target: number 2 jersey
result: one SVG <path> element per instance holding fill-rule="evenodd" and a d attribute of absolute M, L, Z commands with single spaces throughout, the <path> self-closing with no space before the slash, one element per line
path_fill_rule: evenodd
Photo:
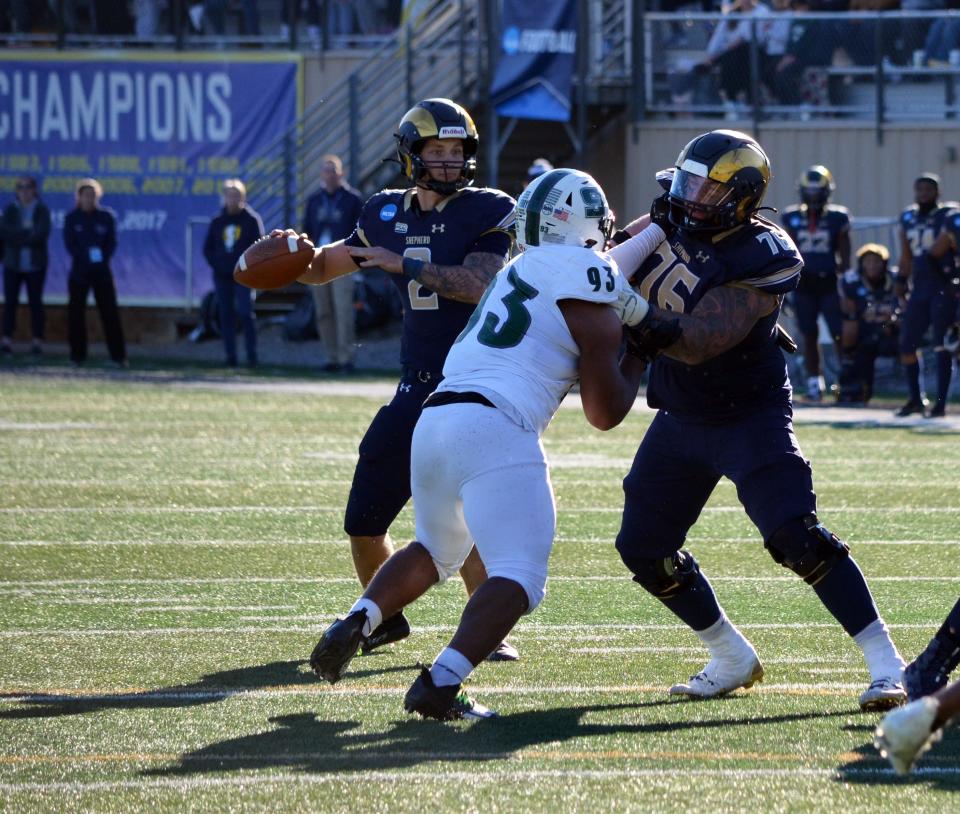
<path fill-rule="evenodd" d="M 748 286 L 773 295 L 783 295 L 796 288 L 804 262 L 792 240 L 778 225 L 756 215 L 748 223 L 722 234 L 698 238 L 681 229 L 661 244 L 632 277 L 633 287 L 654 305 L 689 315 L 708 291 L 724 285 Z M 651 364 L 647 393 L 648 405 L 685 418 L 707 422 L 719 422 L 740 418 L 754 410 L 778 404 L 789 408 L 791 392 L 785 362 L 775 339 L 775 326 L 780 310 L 778 305 L 771 314 L 760 319 L 738 345 L 698 365 L 689 365 L 661 354 Z M 720 316 L 736 320 L 736 313 Z"/>
<path fill-rule="evenodd" d="M 468 253 L 483 252 L 505 257 L 511 248 L 514 200 L 499 190 L 467 187 L 442 200 L 434 209 L 423 213 L 417 204 L 416 190 L 384 190 L 370 197 L 364 205 L 354 231 L 346 240 L 347 246 L 380 246 L 400 255 L 443 266 L 460 266 Z M 420 371 L 440 372 L 449 349 L 474 310 L 474 305 L 445 298 L 401 274 L 390 274 L 391 281 L 398 287 L 403 304 L 403 329 L 401 343 L 401 365 Z"/>
<path fill-rule="evenodd" d="M 579 348 L 571 334 L 557 302 L 572 299 L 608 304 L 616 303 L 621 288 L 626 285 L 614 261 L 591 250 L 570 246 L 546 246 L 527 249 L 496 275 L 449 354 L 443 370 L 444 378 L 437 391 L 479 392 L 525 429 L 543 433 L 566 394 L 579 378 Z"/>

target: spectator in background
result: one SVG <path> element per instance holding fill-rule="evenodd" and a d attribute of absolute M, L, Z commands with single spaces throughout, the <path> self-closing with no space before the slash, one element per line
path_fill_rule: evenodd
<path fill-rule="evenodd" d="M 718 73 L 718 85 L 726 103 L 730 104 L 748 100 L 750 95 L 750 43 L 755 33 L 761 53 L 765 50 L 766 25 L 754 23 L 753 18 L 768 17 L 771 13 L 770 8 L 758 0 L 734 0 L 723 7 L 723 13 L 736 15 L 732 20 L 719 22 L 708 43 L 706 58 L 694 69 L 700 71 L 717 69 Z"/>
<path fill-rule="evenodd" d="M 875 364 L 877 357 L 896 357 L 898 350 L 898 336 L 900 307 L 899 300 L 894 290 L 894 273 L 888 269 L 889 251 L 883 244 L 868 243 L 857 251 L 857 268 L 845 271 L 841 284 L 843 319 L 841 338 L 841 366 L 837 399 L 841 403 L 868 403 L 872 395 Z"/>
<path fill-rule="evenodd" d="M 944 65 L 950 63 L 950 53 L 960 48 L 960 18 L 952 17 L 942 17 L 934 21 L 928 32 L 924 45 L 925 57 L 929 65 Z"/>
<path fill-rule="evenodd" d="M 543 157 L 534 159 L 527 171 L 526 176 L 522 184 L 522 189 L 525 189 L 531 182 L 545 173 L 554 169 L 554 167 L 550 161 Z"/>
<path fill-rule="evenodd" d="M 252 290 L 233 281 L 233 270 L 242 253 L 265 233 L 259 214 L 246 205 L 246 187 L 240 179 L 227 179 L 223 185 L 223 209 L 211 222 L 204 244 L 203 253 L 213 272 L 213 280 L 218 306 L 220 329 L 224 344 L 227 366 L 236 367 L 238 363 L 236 340 L 236 317 L 240 318 L 244 332 L 247 365 L 254 368 L 257 363 L 257 339 L 255 319 L 252 306 Z"/>
<path fill-rule="evenodd" d="M 831 27 L 826 21 L 806 19 L 803 15 L 811 9 L 809 0 L 790 0 L 790 10 L 798 15 L 791 24 L 785 53 L 775 65 L 769 81 L 779 102 L 785 105 L 797 105 L 815 100 L 808 98 L 808 91 L 805 87 L 805 73 L 808 68 L 830 65 L 833 57 L 834 41 Z"/>
<path fill-rule="evenodd" d="M 0 242 L 3 246 L 4 280 L 4 296 L 5 302 L 2 339 L 0 339 L 0 353 L 11 354 L 21 284 L 26 286 L 31 315 L 32 349 L 35 354 L 41 353 L 44 330 L 44 313 L 42 296 L 48 261 L 47 245 L 51 227 L 50 209 L 38 198 L 36 178 L 22 177 L 15 182 L 16 199 L 5 208 L 0 223 Z"/>
<path fill-rule="evenodd" d="M 302 227 L 317 247 L 345 239 L 353 232 L 363 206 L 363 198 L 343 180 L 342 160 L 336 155 L 329 154 L 323 157 L 321 171 L 323 186 L 307 200 Z M 327 362 L 323 369 L 327 372 L 352 372 L 354 368 L 355 342 L 354 281 L 350 276 L 343 276 L 326 285 L 312 287 L 318 331 L 326 352 Z"/>
<path fill-rule="evenodd" d="M 100 313 L 103 331 L 109 354 L 114 364 L 119 367 L 127 367 L 128 363 L 115 286 L 110 263 L 117 246 L 115 217 L 109 209 L 99 207 L 103 189 L 95 179 L 87 178 L 78 182 L 76 189 L 76 207 L 66 215 L 64 226 L 64 242 L 72 261 L 68 282 L 69 299 L 68 308 L 68 332 L 71 362 L 75 365 L 83 365 L 87 356 L 86 307 L 88 294 L 92 290 Z"/>
<path fill-rule="evenodd" d="M 282 10 L 281 36 L 285 39 L 289 39 L 291 28 L 295 28 L 301 16 L 305 14 L 307 22 L 307 34 L 311 47 L 318 49 L 322 46 L 320 26 L 320 0 L 284 0 Z"/>

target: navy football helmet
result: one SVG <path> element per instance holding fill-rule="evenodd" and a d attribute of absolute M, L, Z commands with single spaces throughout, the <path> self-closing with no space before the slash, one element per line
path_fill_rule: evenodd
<path fill-rule="evenodd" d="M 759 209 L 771 177 L 769 160 L 757 141 L 745 133 L 729 130 L 715 130 L 696 137 L 685 146 L 678 157 L 668 194 L 671 224 L 688 231 L 719 231 L 731 229 L 744 223 Z"/>
<path fill-rule="evenodd" d="M 820 210 L 824 208 L 835 189 L 835 184 L 830 170 L 822 165 L 813 165 L 804 171 L 800 176 L 797 183 L 801 202 L 810 208 Z"/>
<path fill-rule="evenodd" d="M 476 158 L 479 142 L 478 131 L 469 113 L 457 103 L 445 98 L 433 98 L 419 102 L 403 116 L 396 134 L 398 159 L 404 175 L 420 187 L 434 191 L 442 195 L 449 195 L 469 185 L 476 175 Z M 451 182 L 434 180 L 419 155 L 427 138 L 454 138 L 462 140 L 464 159 L 458 179 Z"/>

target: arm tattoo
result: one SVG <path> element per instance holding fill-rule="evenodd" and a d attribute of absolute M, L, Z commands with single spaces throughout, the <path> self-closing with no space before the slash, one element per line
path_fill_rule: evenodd
<path fill-rule="evenodd" d="M 749 333 L 759 319 L 771 313 L 779 302 L 779 297 L 749 287 L 728 285 L 712 289 L 703 297 L 690 314 L 678 314 L 683 332 L 679 340 L 663 353 L 684 363 L 696 365 L 715 357 L 739 344 Z"/>
<path fill-rule="evenodd" d="M 425 287 L 448 299 L 473 304 L 478 303 L 489 283 L 505 264 L 506 258 L 496 254 L 484 252 L 472 252 L 465 257 L 462 265 L 452 266 L 443 266 L 425 262 L 416 280 Z"/>

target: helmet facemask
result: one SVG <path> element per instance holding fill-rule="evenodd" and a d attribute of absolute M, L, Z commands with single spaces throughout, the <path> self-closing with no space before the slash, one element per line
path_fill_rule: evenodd
<path fill-rule="evenodd" d="M 592 177 L 585 173 L 570 169 L 554 169 L 535 179 L 522 193 L 516 207 L 517 229 L 517 243 L 521 250 L 532 247 L 561 245 L 603 249 L 613 230 L 613 216 L 602 189 Z"/>
<path fill-rule="evenodd" d="M 468 112 L 450 99 L 435 98 L 422 101 L 409 110 L 402 119 L 397 134 L 397 156 L 404 175 L 418 187 L 433 191 L 443 196 L 448 196 L 467 186 L 474 180 L 476 173 L 476 159 L 479 141 L 476 128 Z M 422 154 L 425 145 L 430 138 L 460 140 L 463 146 L 463 160 L 451 165 L 446 161 L 443 166 L 458 170 L 456 179 L 452 181 L 438 180 L 432 177 L 427 163 L 423 161 Z"/>

